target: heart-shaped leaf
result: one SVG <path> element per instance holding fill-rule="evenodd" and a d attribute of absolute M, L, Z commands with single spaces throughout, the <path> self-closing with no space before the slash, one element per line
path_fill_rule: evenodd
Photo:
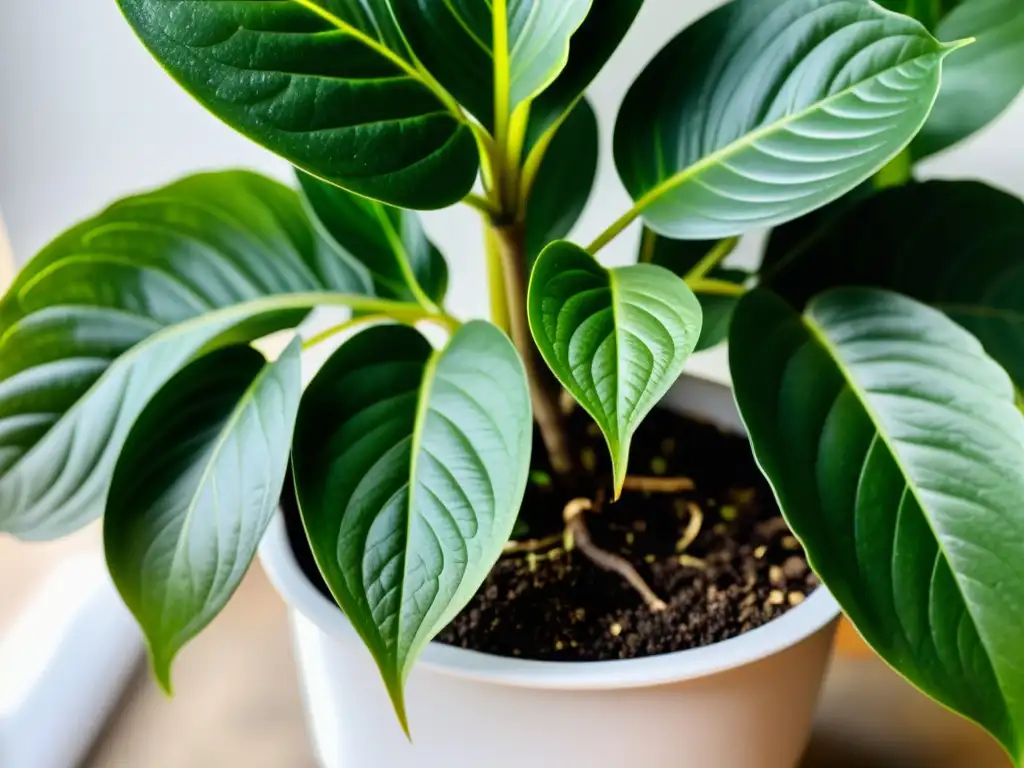
<path fill-rule="evenodd" d="M 640 261 L 666 268 L 677 276 L 685 279 L 703 259 L 719 247 L 719 243 L 712 241 L 688 241 L 672 240 L 658 235 L 651 230 L 645 230 L 642 240 Z M 701 304 L 703 317 L 701 336 L 694 351 L 702 351 L 715 347 L 727 339 L 732 315 L 740 296 L 713 290 L 705 280 L 705 287 L 695 286 L 694 292 Z M 745 270 L 716 266 L 706 273 L 707 279 L 717 285 L 742 286 L 750 276 Z"/>
<path fill-rule="evenodd" d="M 394 23 L 387 0 L 337 3 L 320 0 L 269 2 L 262 0 L 117 0 L 126 18 L 160 64 L 197 100 L 233 128 L 306 171 L 358 193 L 404 208 L 437 209 L 456 203 L 470 191 L 477 175 L 478 157 L 472 130 L 456 104 L 416 65 Z"/>
<path fill-rule="evenodd" d="M 606 270 L 581 248 L 567 241 L 550 244 L 536 262 L 530 282 L 528 308 L 531 330 L 543 357 L 561 383 L 595 420 L 605 435 L 611 453 L 616 498 L 620 492 L 626 476 L 631 438 L 640 423 L 674 384 L 700 337 L 702 321 L 700 303 L 682 280 L 663 268 L 646 264 Z"/>
<path fill-rule="evenodd" d="M 746 296 L 734 315 L 729 351 L 735 392 L 758 462 L 771 482 L 788 522 L 805 546 L 813 566 L 865 638 L 890 664 L 928 694 L 988 729 L 1020 763 L 1022 756 L 1021 728 L 1024 724 L 1024 669 L 1020 664 L 1020 640 L 1024 633 L 1024 581 L 1020 577 L 1020 552 L 1024 536 L 1024 416 L 1015 408 L 1012 382 L 972 336 L 936 310 L 899 295 L 871 289 L 838 289 L 813 300 L 803 318 L 766 290 Z"/>
<path fill-rule="evenodd" d="M 299 171 L 298 178 L 313 217 L 321 227 L 326 237 L 350 258 L 364 265 L 372 276 L 377 295 L 387 298 L 416 302 L 429 307 L 444 300 L 448 279 L 447 265 L 441 253 L 427 237 L 417 215 L 352 193 L 317 179 Z"/>
<path fill-rule="evenodd" d="M 543 154 L 562 121 L 566 119 L 587 88 L 593 81 L 622 41 L 632 25 L 644 0 L 600 0 L 593 4 L 583 23 L 571 39 L 568 61 L 556 80 L 535 99 L 532 105 L 525 146 L 528 154 L 536 147 Z"/>
<path fill-rule="evenodd" d="M 311 382 L 300 408 L 293 461 L 297 498 L 315 558 L 328 586 L 376 659 L 403 726 L 407 729 L 403 688 L 408 672 L 423 648 L 469 601 L 498 558 L 513 529 L 525 489 L 532 442 L 531 406 L 522 362 L 504 333 L 486 323 L 473 321 L 456 332 L 445 349 L 435 352 L 419 333 L 405 326 L 377 326 L 356 335 L 340 348 Z"/>
<path fill-rule="evenodd" d="M 284 482 L 301 391 L 300 343 L 295 339 L 276 363 L 267 364 L 260 354 L 248 346 L 229 346 L 213 352 L 184 367 L 158 392 L 140 414 L 126 440 L 111 481 L 104 522 L 104 537 L 108 566 L 119 592 L 145 631 L 156 675 L 167 692 L 171 690 L 171 666 L 176 654 L 218 614 L 235 591 L 251 563 L 264 532 L 277 507 Z"/>
<path fill-rule="evenodd" d="M 494 131 L 497 121 L 507 120 L 517 106 L 532 99 L 552 83 L 565 66 L 569 56 L 570 39 L 588 14 L 592 0 L 451 0 L 444 2 L 429 0 L 407 0 L 392 5 L 399 24 L 416 57 L 448 91 L 490 130 Z"/>
<path fill-rule="evenodd" d="M 596 178 L 599 154 L 599 141 L 597 117 L 592 107 L 586 100 L 581 100 L 559 128 L 541 164 L 529 195 L 525 231 L 525 245 L 528 259 L 532 262 L 549 243 L 566 237 L 575 225 L 586 206 Z"/>
<path fill-rule="evenodd" d="M 927 117 L 939 87 L 942 61 L 957 45 L 940 45 L 919 22 L 887 12 L 868 0 L 734 0 L 681 33 L 645 69 L 624 100 L 616 126 L 615 155 L 620 176 L 650 228 L 675 239 L 720 239 L 796 218 L 843 195 L 880 169 L 912 139 Z"/>
<path fill-rule="evenodd" d="M 184 365 L 202 351 L 232 343 L 245 343 L 282 328 L 294 327 L 319 303 L 333 303 L 373 310 L 384 306 L 401 314 L 423 314 L 412 305 L 335 292 L 340 289 L 363 291 L 365 277 L 334 250 L 321 248 L 294 192 L 251 174 L 218 174 L 196 177 L 155 192 L 126 199 L 61 236 L 27 265 L 0 305 L 0 530 L 31 539 L 54 538 L 76 529 L 102 514 L 112 471 L 130 426 L 152 396 Z"/>
<path fill-rule="evenodd" d="M 999 116 L 1018 96 L 1024 88 L 1024 7 L 1019 0 L 963 0 L 937 24 L 937 36 L 944 41 L 974 37 L 975 43 L 948 60 L 944 68 L 942 87 L 929 119 L 912 145 L 913 155 L 919 159 L 943 150 L 977 132 Z"/>
<path fill-rule="evenodd" d="M 887 190 L 844 213 L 825 227 L 800 220 L 776 231 L 769 242 L 763 268 L 763 282 L 799 307 L 825 288 L 844 285 L 865 285 L 892 289 L 939 308 L 981 340 L 987 351 L 1009 372 L 1019 388 L 1024 390 L 1024 252 L 1024 200 L 977 182 L 933 181 Z"/>

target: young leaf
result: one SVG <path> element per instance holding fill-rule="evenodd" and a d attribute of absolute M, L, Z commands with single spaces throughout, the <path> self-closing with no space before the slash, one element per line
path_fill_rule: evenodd
<path fill-rule="evenodd" d="M 930 117 L 912 145 L 913 157 L 920 159 L 950 147 L 981 129 L 999 116 L 1024 89 L 1024 7 L 1019 0 L 964 0 L 937 25 L 937 36 L 945 41 L 975 37 L 977 42 L 947 61 L 944 69 L 942 87 Z"/>
<path fill-rule="evenodd" d="M 112 477 L 104 521 L 104 537 L 108 566 L 118 590 L 146 633 L 156 677 L 167 691 L 171 691 L 171 665 L 177 653 L 221 611 L 246 573 L 280 498 L 302 386 L 299 342 L 295 339 L 277 362 L 268 364 L 259 353 L 247 346 L 227 346 L 191 363 L 174 376 L 145 407 L 128 436 Z"/>
<path fill-rule="evenodd" d="M 647 264 L 606 270 L 582 249 L 566 241 L 549 245 L 537 260 L 530 282 L 528 308 L 531 330 L 543 357 L 560 382 L 596 421 L 606 437 L 611 454 L 616 498 L 625 480 L 631 439 L 637 427 L 676 381 L 700 336 L 702 321 L 700 304 L 684 282 L 665 269 Z"/>
<path fill-rule="evenodd" d="M 986 351 L 1008 371 L 1020 389 L 1024 390 L 1024 256 L 1020 250 L 1024 237 L 1024 200 L 977 182 L 933 181 L 887 190 L 842 213 L 825 228 L 799 220 L 774 232 L 767 248 L 763 270 L 763 282 L 799 307 L 825 288 L 844 285 L 868 285 L 894 290 L 935 306 L 970 331 L 984 344 Z"/>
<path fill-rule="evenodd" d="M 297 176 L 314 219 L 322 228 L 326 237 L 348 257 L 365 266 L 372 276 L 377 294 L 383 297 L 432 305 L 442 302 L 447 288 L 448 274 L 447 264 L 440 252 L 427 237 L 416 214 L 356 195 L 299 171 Z"/>
<path fill-rule="evenodd" d="M 651 230 L 645 230 L 641 247 L 641 261 L 663 267 L 683 279 L 719 244 L 714 241 L 680 241 L 661 237 Z M 701 336 L 694 351 L 703 351 L 714 347 L 727 340 L 732 314 L 739 299 L 738 295 L 727 295 L 698 287 L 694 292 L 701 304 L 703 317 Z M 707 279 L 741 287 L 750 276 L 745 270 L 716 266 L 707 273 Z"/>
<path fill-rule="evenodd" d="M 729 348 L 735 392 L 757 459 L 774 488 L 788 522 L 805 546 L 813 566 L 868 642 L 897 670 L 932 697 L 988 729 L 1019 763 L 1023 757 L 1020 729 L 1024 726 L 1024 671 L 1020 664 L 1020 639 L 1024 634 L 1024 589 L 1018 566 L 1024 535 L 1024 416 L 1015 408 L 1012 382 L 973 337 L 937 311 L 902 296 L 871 289 L 839 289 L 814 299 L 803 318 L 766 290 L 745 296 L 734 316 Z"/>
<path fill-rule="evenodd" d="M 319 250 L 296 193 L 250 174 L 218 174 L 196 177 L 155 192 L 126 199 L 58 238 L 26 266 L 0 305 L 0 530 L 28 539 L 55 538 L 75 530 L 102 514 L 114 464 L 130 427 L 150 398 L 194 355 L 229 343 L 244 343 L 300 322 L 311 309 L 322 303 L 409 313 L 410 306 L 335 291 L 364 289 L 359 274 L 342 268 L 339 256 Z"/>
<path fill-rule="evenodd" d="M 328 586 L 376 659 L 403 726 L 407 729 L 403 689 L 408 672 L 424 647 L 468 602 L 499 557 L 515 523 L 526 485 L 532 441 L 531 407 L 523 366 L 506 335 L 490 324 L 473 321 L 455 333 L 445 350 L 435 351 L 416 330 L 399 325 L 373 327 L 348 340 L 325 365 L 309 387 L 300 408 L 293 461 L 297 498 L 315 558 Z"/>
<path fill-rule="evenodd" d="M 525 232 L 525 245 L 528 259 L 532 262 L 549 243 L 566 237 L 575 225 L 586 206 L 596 178 L 599 155 L 599 141 L 597 117 L 591 105 L 585 99 L 580 101 L 558 130 L 540 166 L 529 196 Z"/>
<path fill-rule="evenodd" d="M 720 239 L 796 218 L 843 195 L 880 169 L 912 139 L 927 117 L 939 87 L 942 60 L 958 45 L 940 45 L 919 22 L 884 11 L 869 0 L 734 0 L 681 33 L 645 69 L 624 100 L 616 126 L 615 155 L 620 176 L 650 228 L 675 239 Z"/>
<path fill-rule="evenodd" d="M 540 144 L 546 144 L 558 129 L 559 124 L 568 116 L 586 89 L 593 81 L 622 41 L 632 25 L 644 0 L 599 0 L 593 4 L 583 23 L 571 39 L 568 63 L 554 82 L 535 99 L 531 107 L 526 143 L 526 153 Z"/>
<path fill-rule="evenodd" d="M 395 15 L 410 46 L 418 59 L 448 91 L 490 130 L 494 130 L 497 105 L 507 113 L 496 117 L 504 120 L 520 104 L 530 100 L 552 83 L 565 66 L 569 56 L 569 41 L 589 12 L 592 0 L 494 0 L 490 2 L 475 0 L 452 0 L 448 2 L 429 0 L 407 0 L 392 4 Z"/>
<path fill-rule="evenodd" d="M 478 169 L 478 155 L 471 129 L 455 103 L 413 64 L 385 0 L 342 3 L 313 0 L 270 2 L 203 0 L 117 0 L 127 20 L 159 63 L 196 99 L 227 124 L 300 168 L 355 192 L 396 206 L 418 209 L 444 208 L 461 200 L 472 188 Z"/>

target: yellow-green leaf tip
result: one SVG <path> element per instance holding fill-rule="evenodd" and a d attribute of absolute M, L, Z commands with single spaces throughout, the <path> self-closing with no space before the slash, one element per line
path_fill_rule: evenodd
<path fill-rule="evenodd" d="M 404 682 L 401 680 L 395 680 L 389 675 L 385 677 L 385 684 L 397 718 L 402 729 L 407 739 L 411 744 L 413 740 L 411 734 L 406 707 L 404 691 Z"/>

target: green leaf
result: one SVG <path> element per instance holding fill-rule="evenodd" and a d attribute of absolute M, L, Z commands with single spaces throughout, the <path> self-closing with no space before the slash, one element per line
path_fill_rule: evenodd
<path fill-rule="evenodd" d="M 526 141 L 527 152 L 539 145 L 543 146 L 551 139 L 561 122 L 571 113 L 584 92 L 598 75 L 630 29 L 642 5 L 644 0 L 601 0 L 593 4 L 583 23 L 571 39 L 568 62 L 556 80 L 533 101 Z"/>
<path fill-rule="evenodd" d="M 805 546 L 813 566 L 865 638 L 891 665 L 929 695 L 988 729 L 1019 763 L 1022 759 L 1021 727 L 1024 723 L 1024 670 L 1020 663 L 1020 640 L 1024 633 L 1024 582 L 1019 577 L 1020 548 L 1024 538 L 1024 416 L 1015 408 L 1012 382 L 973 337 L 936 310 L 899 295 L 871 289 L 838 289 L 813 300 L 803 318 L 766 290 L 748 294 L 733 318 L 730 352 L 735 392 L 758 462 L 772 484 L 788 522 Z"/>
<path fill-rule="evenodd" d="M 1024 236 L 1024 201 L 981 183 L 934 181 L 888 190 L 851 209 L 825 229 L 817 229 L 812 222 L 794 222 L 773 233 L 765 257 L 763 282 L 801 308 L 814 294 L 832 286 L 865 285 L 891 289 L 933 305 L 973 333 L 1010 374 L 1019 388 L 1024 389 L 1024 254 L 1020 251 Z"/>
<path fill-rule="evenodd" d="M 597 172 L 599 153 L 599 141 L 597 117 L 591 105 L 585 99 L 580 101 L 555 135 L 549 150 L 545 155 L 529 196 L 525 232 L 527 258 L 532 262 L 549 243 L 566 237 L 578 221 L 590 197 Z"/>
<path fill-rule="evenodd" d="M 880 5 L 890 10 L 915 18 L 920 21 L 930 30 L 934 31 L 944 17 L 963 0 L 878 0 Z"/>
<path fill-rule="evenodd" d="M 294 192 L 251 174 L 231 173 L 197 176 L 145 195 L 128 198 L 59 237 L 26 266 L 0 305 L 0 530 L 28 539 L 55 538 L 77 529 L 102 514 L 113 468 L 132 423 L 152 396 L 194 356 L 225 344 L 244 343 L 297 324 L 317 305 L 329 303 L 423 315 L 415 306 L 362 297 L 363 277 L 332 250 L 321 249 Z"/>
<path fill-rule="evenodd" d="M 471 322 L 455 333 L 445 350 L 434 351 L 418 332 L 405 326 L 377 326 L 356 335 L 339 349 L 310 384 L 300 409 L 293 454 L 294 477 L 302 518 L 318 565 L 330 589 L 376 659 L 405 730 L 404 681 L 421 650 L 467 604 L 497 560 L 513 529 L 526 486 L 532 441 L 531 407 L 523 366 L 506 335 L 487 323 Z"/>
<path fill-rule="evenodd" d="M 582 249 L 569 242 L 558 242 L 548 246 L 537 261 L 531 277 L 528 304 L 530 326 L 540 352 L 560 382 L 596 421 L 605 435 L 611 454 L 617 498 L 626 476 L 631 438 L 640 423 L 675 383 L 700 336 L 702 320 L 700 304 L 684 282 L 661 267 L 644 264 L 606 270 Z"/>
<path fill-rule="evenodd" d="M 683 279 L 719 244 L 714 241 L 680 241 L 661 237 L 651 230 L 645 230 L 642 240 L 641 261 L 663 267 Z M 697 288 L 694 292 L 701 304 L 703 320 L 700 338 L 694 351 L 703 351 L 719 345 L 727 339 L 732 315 L 740 296 L 724 295 Z M 716 266 L 707 273 L 706 278 L 739 286 L 743 285 L 751 275 L 744 270 Z"/>
<path fill-rule="evenodd" d="M 930 117 L 911 147 L 915 158 L 920 159 L 945 149 L 975 133 L 999 116 L 1018 96 L 1024 88 L 1024 8 L 1019 0 L 964 0 L 937 25 L 937 37 L 948 40 L 976 37 L 976 42 L 948 60 L 944 69 L 942 87 Z"/>
<path fill-rule="evenodd" d="M 211 112 L 236 130 L 306 171 L 362 195 L 404 208 L 437 209 L 456 203 L 470 191 L 478 172 L 478 154 L 472 130 L 456 104 L 413 63 L 385 0 L 338 3 L 333 0 L 293 0 L 289 2 L 258 0 L 118 0 L 124 15 L 148 49 L 173 78 Z"/>
<path fill-rule="evenodd" d="M 884 11 L 869 0 L 734 0 L 688 28 L 657 55 L 630 90 L 620 110 L 615 137 L 615 156 L 620 175 L 650 229 L 677 239 L 718 239 L 794 219 L 840 197 L 879 170 L 913 138 L 927 117 L 939 87 L 942 59 L 958 45 L 939 45 L 918 22 Z"/>
<path fill-rule="evenodd" d="M 391 4 L 396 17 L 409 44 L 416 56 L 441 84 L 489 130 L 494 131 L 497 120 L 506 119 L 517 106 L 532 99 L 552 83 L 565 66 L 569 56 L 570 39 L 588 14 L 592 0 L 449 0 L 443 3 L 432 0 L 407 0 Z M 496 115 L 496 108 L 505 113 Z"/>
<path fill-rule="evenodd" d="M 298 178 L 313 218 L 320 226 L 326 238 L 351 259 L 365 266 L 372 277 L 377 294 L 383 297 L 406 301 L 414 301 L 429 306 L 442 302 L 447 288 L 448 268 L 443 256 L 426 235 L 416 214 L 359 196 L 300 172 Z"/>
<path fill-rule="evenodd" d="M 276 363 L 267 364 L 260 354 L 248 346 L 228 346 L 196 360 L 170 379 L 142 411 L 127 437 L 111 481 L 104 521 L 104 535 L 108 566 L 118 590 L 145 631 L 156 675 L 167 692 L 171 691 L 171 666 L 176 654 L 220 612 L 238 586 L 255 556 L 258 544 L 280 501 L 302 386 L 299 340 L 295 339 Z"/>

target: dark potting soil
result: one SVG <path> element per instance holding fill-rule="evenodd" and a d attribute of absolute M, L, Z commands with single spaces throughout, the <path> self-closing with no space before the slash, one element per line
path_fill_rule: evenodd
<path fill-rule="evenodd" d="M 646 420 L 634 439 L 630 468 L 634 475 L 691 478 L 694 489 L 675 494 L 626 492 L 620 501 L 586 517 L 594 545 L 626 558 L 669 608 L 655 613 L 620 575 L 599 569 L 576 548 L 567 552 L 559 539 L 536 551 L 508 554 L 500 560 L 471 603 L 436 639 L 443 643 L 502 656 L 564 661 L 587 661 L 635 658 L 690 649 L 733 638 L 764 624 L 802 602 L 818 585 L 795 538 L 788 531 L 768 486 L 756 466 L 747 440 L 661 409 Z M 559 489 L 544 468 L 532 474 L 517 535 L 519 540 L 545 540 L 561 532 L 563 506 L 575 495 Z M 608 478 L 607 451 L 594 424 L 578 409 L 569 423 L 580 458 L 593 480 Z M 323 593 L 330 596 L 309 552 L 293 499 L 287 491 L 283 503 L 292 545 L 304 572 Z"/>

